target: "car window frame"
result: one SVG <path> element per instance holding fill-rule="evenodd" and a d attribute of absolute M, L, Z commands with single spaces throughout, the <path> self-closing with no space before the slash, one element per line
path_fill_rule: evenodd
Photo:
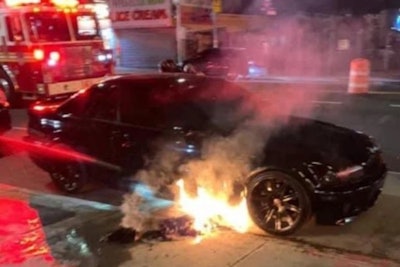
<path fill-rule="evenodd" d="M 120 107 L 119 96 L 120 92 L 119 91 L 118 84 L 109 82 L 105 81 L 107 82 L 93 85 L 86 89 L 79 91 L 69 98 L 59 107 L 58 111 L 58 115 L 64 118 L 73 118 L 86 119 L 98 121 L 107 122 L 118 123 L 120 120 Z M 88 101 L 94 101 L 90 99 L 98 88 L 95 88 L 102 85 L 111 86 L 116 86 L 115 91 L 116 89 L 116 96 L 117 106 L 116 111 L 115 120 L 111 120 L 93 117 L 92 114 L 89 114 L 88 108 Z M 79 112 L 73 112 L 70 107 L 65 108 L 68 105 L 72 105 L 72 108 L 78 105 L 71 102 L 78 101 L 80 100 L 84 101 L 83 106 Z M 89 99 L 82 100 L 83 97 L 88 97 Z"/>
<path fill-rule="evenodd" d="M 115 106 L 115 113 L 112 118 L 100 117 L 94 116 L 93 111 L 94 110 L 89 110 L 91 107 L 86 106 L 83 112 L 82 117 L 83 118 L 87 118 L 93 121 L 106 122 L 113 123 L 115 124 L 120 122 L 120 111 L 121 107 L 120 98 L 120 86 L 116 83 L 110 82 L 107 82 L 98 84 L 93 88 L 92 87 L 92 92 L 90 96 L 88 96 L 94 98 L 94 94 L 95 94 L 99 93 L 95 91 L 104 90 L 103 89 L 99 89 L 99 86 L 107 86 L 109 87 L 104 89 L 105 90 L 114 90 L 115 95 L 114 97 L 114 101 L 116 101 Z M 89 103 L 90 101 L 92 105 L 99 105 L 98 101 L 89 99 Z M 111 100 L 111 98 L 107 96 L 106 100 Z"/>

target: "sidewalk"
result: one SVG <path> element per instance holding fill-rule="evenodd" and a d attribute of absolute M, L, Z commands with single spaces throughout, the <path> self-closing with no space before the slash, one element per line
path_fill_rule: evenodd
<path fill-rule="evenodd" d="M 39 193 L 16 187 L 0 184 L 0 225 L 0 266 L 14 267 L 29 266 L 45 267 L 50 266 L 81 266 L 92 267 L 97 260 L 97 248 L 100 238 L 118 227 L 121 217 L 118 207 L 100 203 L 55 195 Z"/>
<path fill-rule="evenodd" d="M 399 215 L 393 214 L 392 210 L 397 210 L 399 206 L 397 199 L 388 192 L 373 211 L 366 214 L 359 220 L 350 225 L 341 227 L 317 227 L 311 224 L 291 239 L 277 238 L 267 235 L 256 229 L 245 235 L 223 229 L 197 243 L 193 238 L 185 238 L 164 242 L 155 239 L 139 243 L 126 245 L 100 242 L 102 237 L 118 228 L 122 216 L 117 207 L 90 201 L 81 200 L 63 196 L 44 194 L 6 185 L 0 183 L 0 224 L 0 267 L 129 267 L 133 266 L 162 267 L 185 267 L 189 265 L 197 267 L 222 266 L 243 267 L 252 266 L 256 267 L 271 266 L 282 267 L 315 266 L 334 267 L 345 266 L 382 267 L 400 267 L 398 251 L 399 232 L 396 227 Z M 390 188 L 399 188 L 399 181 L 391 179 Z M 370 256 L 375 254 L 381 257 Z"/>

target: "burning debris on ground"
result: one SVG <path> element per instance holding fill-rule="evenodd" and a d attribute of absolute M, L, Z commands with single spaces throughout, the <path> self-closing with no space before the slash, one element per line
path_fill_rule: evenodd
<path fill-rule="evenodd" d="M 162 177 L 158 176 L 160 167 L 164 166 L 163 170 L 172 170 L 169 166 L 176 164 L 176 158 L 163 154 L 160 164 L 153 162 L 155 167 L 139 171 L 136 175 L 141 182 L 135 184 L 131 194 L 127 194 L 121 207 L 124 217 L 121 224 L 122 228 L 134 229 L 136 241 L 145 239 L 172 240 L 183 236 L 198 237 L 209 234 L 222 227 L 232 229 L 244 233 L 250 224 L 245 199 L 243 194 L 244 188 L 242 179 L 245 173 L 249 171 L 250 156 L 258 153 L 258 146 L 243 145 L 248 140 L 259 140 L 254 132 L 244 131 L 239 131 L 229 138 L 212 138 L 206 141 L 203 146 L 203 158 L 193 159 L 180 165 L 181 178 L 171 184 L 170 179 L 162 178 L 175 175 L 165 171 Z M 172 195 L 171 199 L 166 199 L 160 195 L 159 190 L 166 187 Z M 124 240 L 125 234 L 132 235 L 124 230 L 117 230 L 113 236 Z M 240 153 L 230 153 L 230 151 L 240 151 Z M 167 179 L 170 184 L 166 184 Z"/>
<path fill-rule="evenodd" d="M 200 233 L 193 228 L 193 218 L 185 215 L 180 217 L 164 219 L 159 222 L 158 229 L 149 230 L 139 233 L 134 229 L 128 228 L 122 226 L 107 235 L 100 240 L 112 243 L 127 244 L 144 241 L 152 240 L 163 241 L 171 241 L 180 237 L 195 237 L 200 234 Z"/>

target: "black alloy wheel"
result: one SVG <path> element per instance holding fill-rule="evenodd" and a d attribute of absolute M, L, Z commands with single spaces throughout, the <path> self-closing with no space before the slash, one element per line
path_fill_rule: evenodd
<path fill-rule="evenodd" d="M 311 202 L 306 190 L 300 182 L 290 175 L 283 171 L 266 171 L 258 174 L 249 181 L 247 195 L 247 202 L 249 213 L 256 225 L 266 232 L 275 235 L 288 235 L 293 233 L 301 227 L 311 215 Z"/>
<path fill-rule="evenodd" d="M 70 161 L 54 164 L 49 173 L 52 180 L 59 189 L 67 193 L 78 193 L 84 191 L 88 182 L 86 169 L 83 164 L 77 161 Z"/>

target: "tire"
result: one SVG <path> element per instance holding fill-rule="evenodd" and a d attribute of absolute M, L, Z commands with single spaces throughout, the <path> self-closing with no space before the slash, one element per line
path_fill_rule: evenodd
<path fill-rule="evenodd" d="M 283 236 L 292 234 L 302 227 L 305 222 L 309 219 L 312 212 L 310 197 L 305 188 L 297 179 L 285 172 L 277 170 L 268 170 L 255 175 L 250 180 L 247 186 L 247 203 L 250 216 L 256 225 L 266 232 L 270 234 Z"/>
<path fill-rule="evenodd" d="M 70 159 L 55 159 L 46 167 L 53 182 L 57 188 L 64 192 L 72 194 L 76 193 L 80 193 L 86 191 L 89 183 L 89 179 L 87 165 L 79 160 L 80 159 L 72 158 Z M 60 145 L 56 145 L 51 148 L 59 150 L 69 150 L 69 146 Z"/>
<path fill-rule="evenodd" d="M 75 161 L 69 161 L 67 162 L 54 164 L 49 172 L 51 179 L 58 189 L 66 193 L 74 194 L 79 193 L 86 191 L 87 186 L 88 182 L 87 172 L 85 166 L 81 162 Z"/>

